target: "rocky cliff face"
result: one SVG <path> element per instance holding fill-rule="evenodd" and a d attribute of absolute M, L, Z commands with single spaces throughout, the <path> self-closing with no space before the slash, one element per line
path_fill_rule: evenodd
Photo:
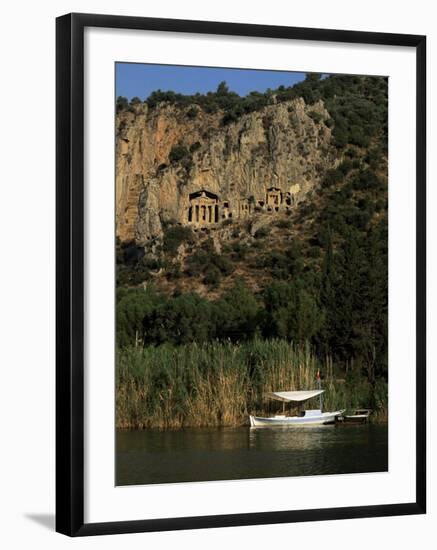
<path fill-rule="evenodd" d="M 274 216 L 276 212 L 291 209 L 318 185 L 326 170 L 334 166 L 336 157 L 331 145 L 331 132 L 325 123 L 329 115 L 322 102 L 307 107 L 302 98 L 270 105 L 259 111 L 244 115 L 236 121 L 224 126 L 222 122 L 223 113 L 209 114 L 196 107 L 183 108 L 163 103 L 150 111 L 146 104 L 140 104 L 118 114 L 116 124 L 116 212 L 117 234 L 121 241 L 135 240 L 139 245 L 162 235 L 163 226 L 167 223 L 190 225 L 198 229 L 208 226 L 212 229 L 229 217 L 236 220 L 264 212 Z"/>

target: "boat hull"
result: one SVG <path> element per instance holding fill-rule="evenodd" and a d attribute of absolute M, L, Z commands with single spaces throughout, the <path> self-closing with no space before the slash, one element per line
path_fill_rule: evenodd
<path fill-rule="evenodd" d="M 300 417 L 295 416 L 293 417 L 282 416 L 268 417 L 263 417 L 249 416 L 251 428 L 266 427 L 281 427 L 285 426 L 294 427 L 330 424 L 335 423 L 336 419 L 341 416 L 344 411 L 337 411 L 333 412 L 329 412 Z"/>
<path fill-rule="evenodd" d="M 343 416 L 343 418 L 344 422 L 349 423 L 367 423 L 369 420 L 369 414 L 363 414 L 361 415 L 347 415 Z"/>

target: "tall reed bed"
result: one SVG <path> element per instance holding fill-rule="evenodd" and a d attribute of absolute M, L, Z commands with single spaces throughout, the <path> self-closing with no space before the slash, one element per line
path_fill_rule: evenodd
<path fill-rule="evenodd" d="M 213 426 L 235 426 L 247 424 L 249 413 L 268 414 L 278 411 L 283 405 L 264 398 L 264 394 L 269 391 L 311 389 L 317 387 L 316 373 L 319 368 L 324 378 L 323 382 L 325 410 L 363 406 L 374 401 L 373 390 L 365 378 L 359 378 L 352 385 L 335 379 L 332 362 L 328 357 L 323 363 L 316 359 L 308 345 L 297 348 L 283 340 L 256 340 L 236 345 L 230 342 L 193 343 L 181 346 L 166 345 L 123 349 L 117 352 L 116 391 L 116 419 L 118 428 L 171 428 Z M 378 388 L 381 410 L 387 405 L 387 387 Z M 319 403 L 313 403 L 315 409 Z"/>

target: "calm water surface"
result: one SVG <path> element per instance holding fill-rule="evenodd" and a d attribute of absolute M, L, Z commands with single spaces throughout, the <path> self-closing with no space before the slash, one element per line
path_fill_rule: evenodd
<path fill-rule="evenodd" d="M 123 485 L 260 478 L 388 471 L 388 434 L 387 425 L 370 425 L 349 425 L 296 428 L 253 429 L 247 428 L 224 428 L 190 429 L 178 431 L 117 431 L 117 450 L 116 485 Z"/>

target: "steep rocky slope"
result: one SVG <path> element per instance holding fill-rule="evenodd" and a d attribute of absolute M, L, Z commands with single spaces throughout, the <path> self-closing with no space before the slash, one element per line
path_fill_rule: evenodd
<path fill-rule="evenodd" d="M 223 125 L 223 112 L 209 113 L 194 106 L 183 107 L 163 102 L 152 109 L 144 102 L 118 112 L 116 123 L 116 233 L 121 242 L 134 241 L 141 246 L 152 240 L 163 237 L 163 228 L 169 224 L 191 225 L 194 230 L 208 228 L 218 231 L 226 219 L 231 218 L 235 221 L 265 214 L 278 214 L 291 210 L 310 192 L 318 187 L 327 170 L 336 166 L 340 160 L 331 140 L 330 116 L 321 100 L 308 106 L 302 97 L 266 106 L 260 110 L 244 115 L 234 122 Z"/>

